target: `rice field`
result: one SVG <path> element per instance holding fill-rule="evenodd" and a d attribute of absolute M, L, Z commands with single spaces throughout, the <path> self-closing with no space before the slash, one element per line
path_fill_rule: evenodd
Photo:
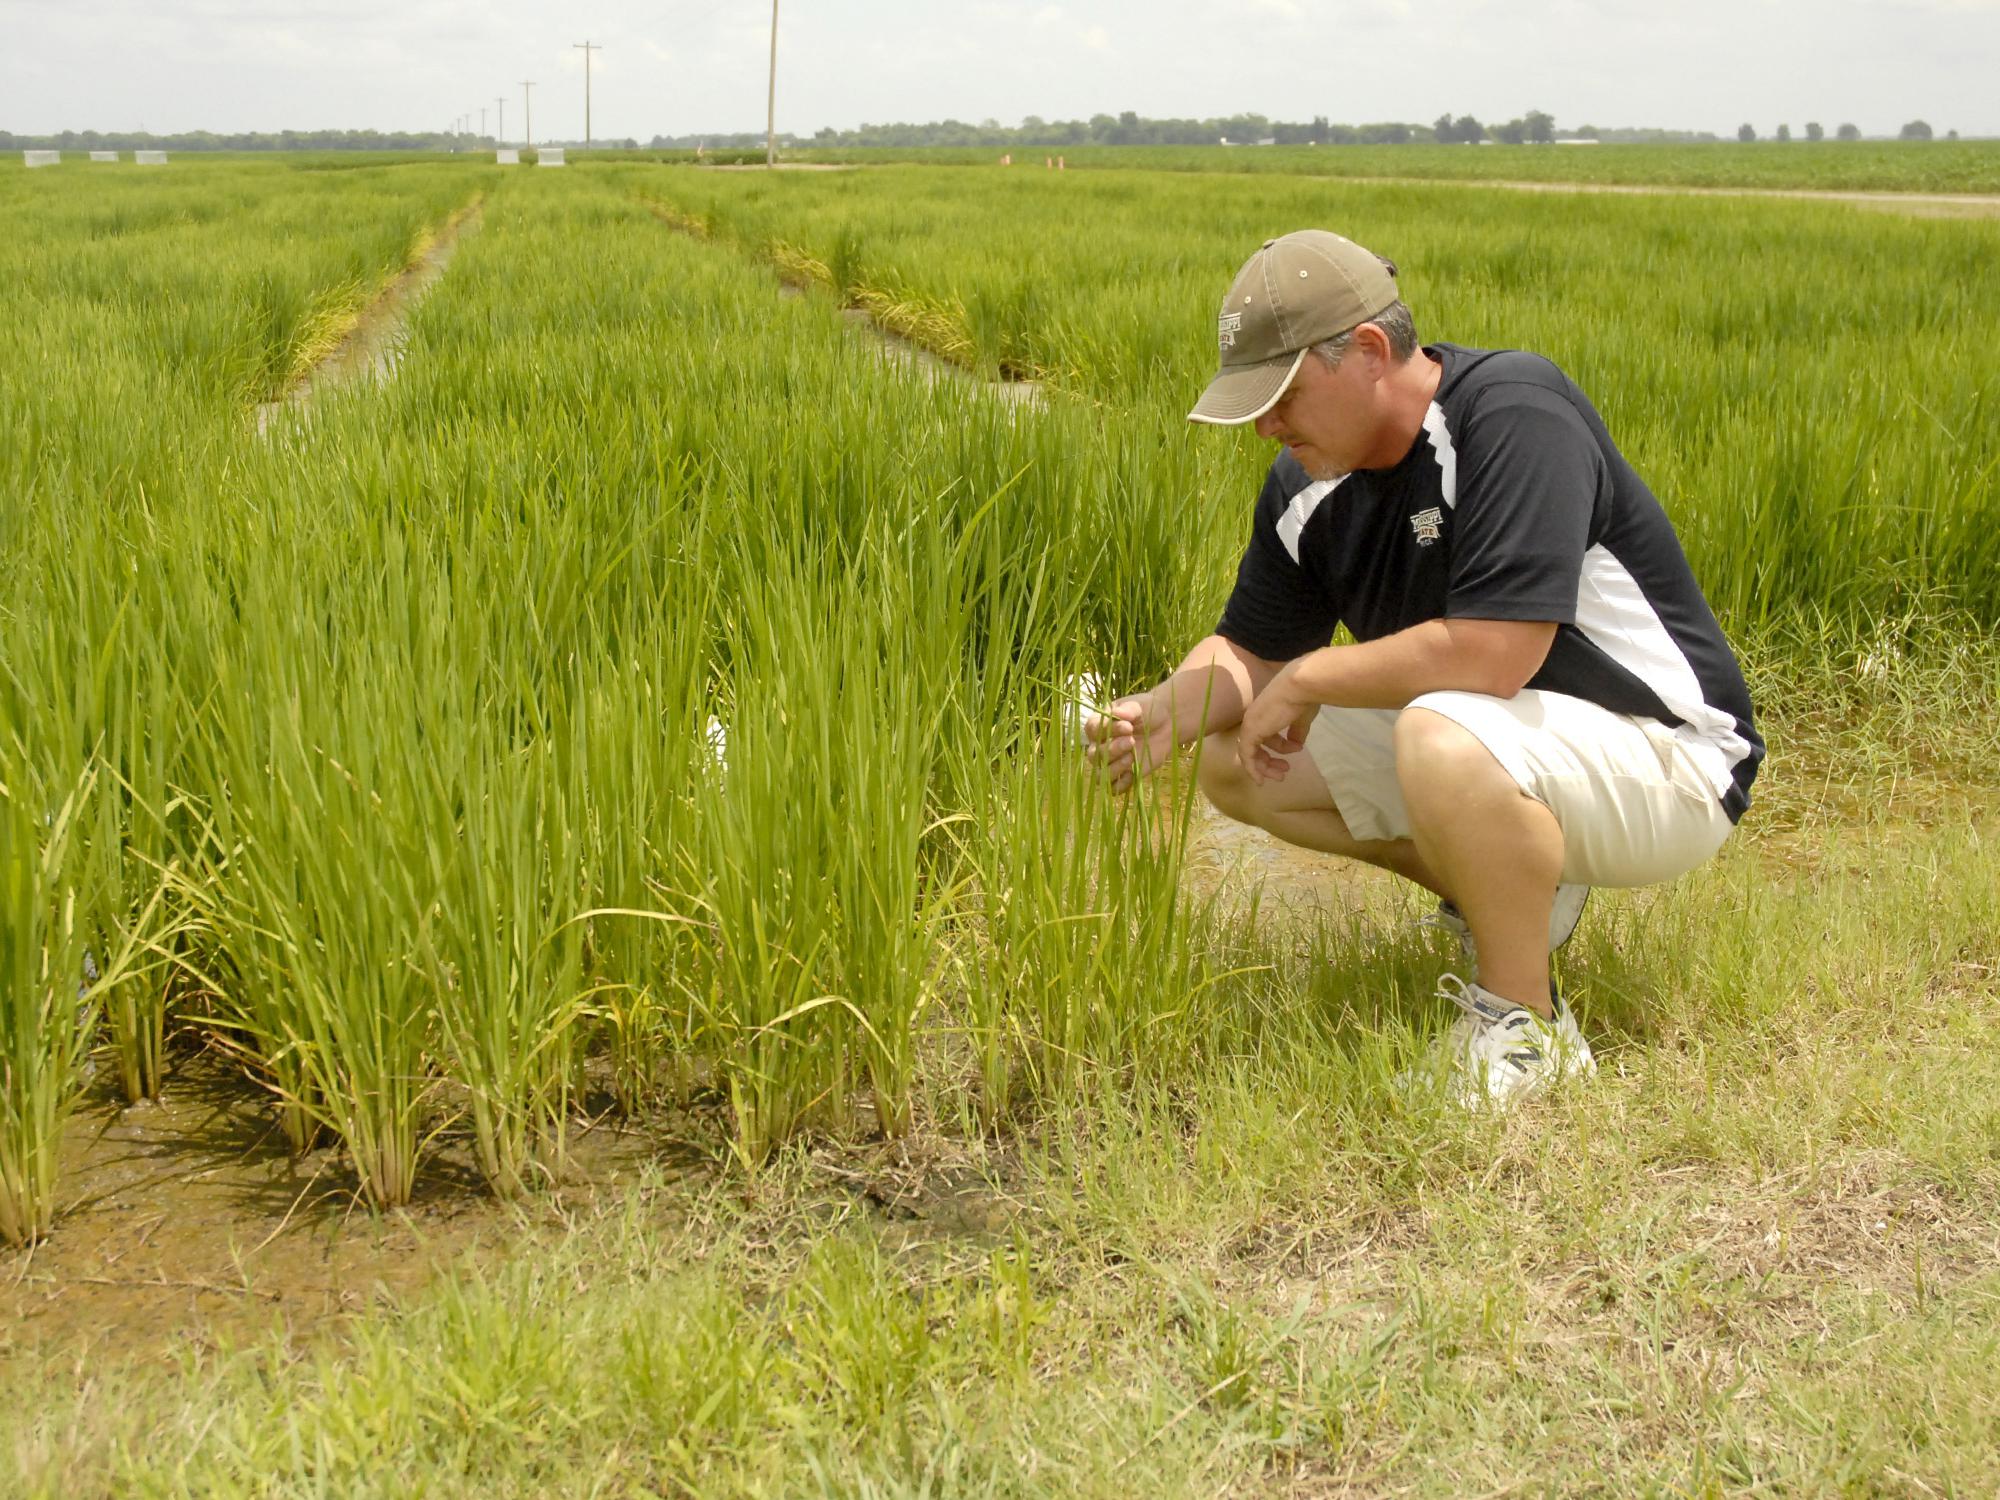
<path fill-rule="evenodd" d="M 1122 169 L 1360 180 L 1563 183 L 1733 191 L 1831 191 L 1989 195 L 2000 191 L 2000 143 L 1990 139 L 1917 141 L 1783 142 L 1767 139 L 1756 143 L 1620 144 L 1573 146 L 1354 145 L 1223 148 L 1216 146 L 1026 146 L 886 148 L 821 148 L 803 142 L 783 152 L 786 160 L 855 164 L 991 165 L 1010 150 L 1019 167 L 1038 170 L 1059 155 L 1067 169 Z M 763 147 L 709 154 L 708 159 L 763 163 Z M 627 153 L 663 161 L 692 162 L 693 151 Z"/>
<path fill-rule="evenodd" d="M 383 1389 L 405 1332 L 453 1368 L 519 1369 L 591 1392 L 548 1442 L 617 1445 L 600 1416 L 649 1389 L 691 1445 L 614 1474 L 605 1492 L 748 1493 L 817 1462 L 827 1493 L 899 1493 L 916 1484 L 1027 1493 L 1196 1492 L 1194 1441 L 1224 1443 L 1221 1468 L 1323 1494 L 1417 1473 L 1407 1442 L 1478 1386 L 1436 1386 L 1393 1329 L 1371 1346 L 1291 1280 L 1240 1296 L 1182 1266 L 1167 1310 L 1134 1316 L 1074 1259 L 1087 1242 L 1138 1266 L 1173 1260 L 1176 1218 L 1277 1234 L 1339 1196 L 1331 1237 L 1361 1244 L 1488 1168 L 1466 1124 L 1392 1099 L 1386 1081 L 1424 1034 L 1435 961 L 1402 925 L 1416 908 L 1383 885 L 1273 927 L 1281 895 L 1208 879 L 1191 764 L 1142 799 L 1109 798 L 1074 755 L 1078 682 L 1149 683 L 1214 622 L 1266 456 L 1248 434 L 1187 431 L 1179 418 L 1209 372 L 1212 302 L 1248 247 L 1299 224 L 1332 223 L 1397 259 L 1424 335 L 1542 349 L 1574 372 L 1667 505 L 1773 724 L 1773 767 L 1732 857 L 1664 895 L 1608 901 L 1581 943 L 1583 1014 L 1652 1080 L 1558 1118 L 1583 1141 L 1612 1119 L 1648 1168 L 1709 1162 L 1719 1182 L 1791 1170 L 1746 1104 L 1714 1105 L 1719 1058 L 1861 992 L 1950 1062 L 1954 1086 L 1824 1057 L 1792 1120 L 1815 1153 L 1896 1147 L 1871 1183 L 1921 1181 L 1944 1225 L 1990 1197 L 2000 1081 L 1968 1046 L 1995 998 L 1994 724 L 2000 449 L 1989 414 L 2000 223 L 1887 219 L 1834 205 L 1540 195 L 1129 170 L 1057 175 L 919 167 L 761 178 L 606 160 L 540 173 L 434 160 L 365 167 L 178 162 L 171 176 L 0 172 L 0 416 L 0 871 L 0 1239 L 25 1269 L 64 1236 L 64 1146 L 77 1111 L 156 1098 L 197 1054 L 241 1073 L 285 1151 L 331 1153 L 350 1199 L 391 1214 L 459 1160 L 503 1203 L 557 1196 L 585 1125 L 700 1120 L 741 1211 L 695 1213 L 680 1232 L 600 1225 L 551 1251 L 577 1289 L 548 1304 L 510 1272 L 431 1328 L 358 1335 Z M 1004 1160 L 1057 1239 L 1017 1222 L 906 1304 L 880 1250 L 816 1236 L 809 1162 L 830 1149 Z M 989 1388 L 1016 1436 L 1068 1420 L 1041 1388 L 1140 1392 L 1104 1424 L 1117 1443 L 1033 1470 L 939 1392 Z M 1458 1248 L 1421 1338 L 1500 1361 L 1482 1377 L 1520 1395 L 1523 1312 L 1476 1305 L 1476 1256 Z M 456 249 L 374 377 L 294 393 L 449 227 Z M 200 1374 L 231 1445 L 191 1444 L 158 1493 L 263 1487 L 255 1402 L 233 1364 Z M 1516 1133 L 1494 1159 L 1564 1237 L 1630 1228 L 1569 1163 Z M 1837 1469 L 1703 1446 L 1676 1429 L 1656 1493 L 1723 1493 L 1770 1473 L 1818 1489 Z M 14 1447 L 31 1493 L 75 1462 L 119 1490 L 121 1443 L 60 1404 Z M 300 1409 L 332 1446 L 269 1471 L 359 1494 L 374 1448 L 339 1446 L 332 1378 Z M 1969 1394 L 1938 1421 L 1932 1478 L 1979 1489 L 1993 1408 Z M 1091 1367 L 1083 1343 L 1146 1316 L 1194 1371 Z M 1966 1236 L 1938 1232 L 1961 1276 L 1912 1305 L 1972 1318 L 1995 1270 Z M 757 1448 L 811 1410 L 915 1447 Z M 886 359 L 843 308 L 967 371 L 961 382 Z M 620 1352 L 621 1395 L 558 1353 L 565 1324 Z M 473 1486 L 479 1464 L 439 1450 L 402 1478 Z M 666 1306 L 614 1333 L 639 1264 Z M 1908 1456 L 1866 1432 L 1863 1491 Z M 981 385 L 1025 377 L 1045 394 L 1026 408 Z M 711 1254 L 752 1266 L 748 1283 L 689 1267 Z M 1981 1356 L 1945 1337 L 1947 1385 Z M 1385 1370 L 1437 1406 L 1393 1407 Z M 1851 1336 L 1887 1303 L 1838 1311 Z"/>

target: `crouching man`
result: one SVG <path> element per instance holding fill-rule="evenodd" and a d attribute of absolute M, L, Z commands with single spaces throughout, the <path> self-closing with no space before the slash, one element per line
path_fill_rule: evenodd
<path fill-rule="evenodd" d="M 1221 812 L 1294 844 L 1383 866 L 1439 896 L 1438 922 L 1458 935 L 1474 979 L 1445 975 L 1440 990 L 1464 1012 L 1447 1041 L 1455 1096 L 1467 1104 L 1505 1100 L 1593 1064 L 1587 1043 L 1550 981 L 1550 952 L 1570 936 L 1590 888 L 1670 881 L 1714 855 L 1744 811 L 1763 751 L 1744 678 L 1659 502 L 1620 453 L 1590 401 L 1551 361 L 1529 353 L 1419 344 L 1391 264 L 1337 235 L 1310 229 L 1267 242 L 1240 270 L 1220 309 L 1220 369 L 1189 417 L 1197 423 L 1245 424 L 1283 446 L 1266 476 L 1235 585 L 1219 624 L 1164 684 L 1115 702 L 1084 726 L 1089 756 L 1120 789 L 1202 736 L 1201 786 Z M 1340 624 L 1356 644 L 1328 644 Z"/>

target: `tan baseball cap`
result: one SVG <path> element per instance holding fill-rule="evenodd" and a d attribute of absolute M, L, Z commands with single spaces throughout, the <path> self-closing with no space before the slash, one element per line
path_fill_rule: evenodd
<path fill-rule="evenodd" d="M 1383 312 L 1399 299 L 1392 265 L 1337 233 L 1305 229 L 1268 241 L 1242 266 L 1223 301 L 1218 322 L 1220 369 L 1188 416 L 1190 421 L 1222 425 L 1249 423 L 1264 414 L 1285 391 L 1309 347 L 1347 331 Z"/>

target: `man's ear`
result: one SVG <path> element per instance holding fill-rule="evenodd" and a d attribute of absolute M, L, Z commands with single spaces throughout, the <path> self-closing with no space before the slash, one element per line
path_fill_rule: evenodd
<path fill-rule="evenodd" d="M 1369 361 L 1370 374 L 1378 375 L 1394 362 L 1392 345 L 1387 334 L 1377 325 L 1371 322 L 1364 322 L 1356 328 L 1352 337 L 1352 344 L 1359 347 Z"/>

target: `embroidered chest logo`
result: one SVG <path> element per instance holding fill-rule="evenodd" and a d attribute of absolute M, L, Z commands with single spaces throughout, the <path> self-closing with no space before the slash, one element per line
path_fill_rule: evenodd
<path fill-rule="evenodd" d="M 1409 519 L 1413 529 L 1417 545 L 1427 547 L 1440 538 L 1443 517 L 1440 509 L 1434 507 L 1411 515 Z"/>
<path fill-rule="evenodd" d="M 1232 312 L 1220 315 L 1218 323 L 1218 341 L 1220 349 L 1225 350 L 1232 348 L 1236 341 L 1236 336 L 1241 326 L 1242 319 L 1241 314 Z"/>

